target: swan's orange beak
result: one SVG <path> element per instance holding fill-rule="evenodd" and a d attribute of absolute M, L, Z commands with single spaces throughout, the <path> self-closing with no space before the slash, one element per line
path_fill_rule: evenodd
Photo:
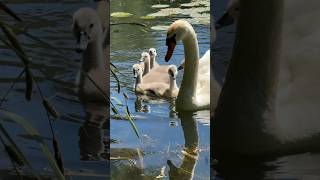
<path fill-rule="evenodd" d="M 166 39 L 166 44 L 168 47 L 167 52 L 165 57 L 165 61 L 168 62 L 172 56 L 173 54 L 174 49 L 176 45 L 176 38 L 175 40 L 176 34 L 175 34 L 171 37 Z"/>

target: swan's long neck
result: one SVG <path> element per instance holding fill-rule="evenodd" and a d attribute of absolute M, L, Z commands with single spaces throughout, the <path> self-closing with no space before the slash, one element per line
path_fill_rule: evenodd
<path fill-rule="evenodd" d="M 150 64 L 150 69 L 154 68 L 156 56 L 154 55 L 150 56 L 151 59 Z"/>
<path fill-rule="evenodd" d="M 184 101 L 184 102 L 189 104 L 191 102 L 185 102 L 191 100 L 192 102 L 192 98 L 189 97 L 194 97 L 196 94 L 196 89 L 198 76 L 199 56 L 199 51 L 197 39 L 196 35 L 193 30 L 189 30 L 189 33 L 187 34 L 183 40 L 185 59 L 185 72 L 184 72 L 182 81 L 177 101 Z"/>
<path fill-rule="evenodd" d="M 139 74 L 136 78 L 135 86 L 135 90 L 136 89 L 138 85 L 143 83 L 142 77 L 143 76 Z"/>
<path fill-rule="evenodd" d="M 106 27 L 107 29 L 107 25 L 109 13 L 108 14 L 109 9 L 107 8 L 108 4 L 107 0 L 100 0 L 98 3 L 97 7 L 97 11 L 101 20 L 101 24 L 104 31 L 105 29 Z"/>
<path fill-rule="evenodd" d="M 150 69 L 150 60 L 145 60 L 144 63 L 144 75 L 148 73 L 149 73 Z"/>
<path fill-rule="evenodd" d="M 260 153 L 268 151 L 274 147 L 276 141 L 269 134 L 265 133 L 266 125 L 274 119 L 274 103 L 278 72 L 280 41 L 283 7 L 283 0 L 271 0 L 265 1 L 248 0 L 240 2 L 241 12 L 238 21 L 236 36 L 233 54 L 226 78 L 214 117 L 214 128 L 213 132 L 214 152 L 215 157 L 227 156 L 230 151 L 235 153 L 250 154 L 254 149 L 255 153 Z"/>
<path fill-rule="evenodd" d="M 170 84 L 169 88 L 170 92 L 173 92 L 176 88 L 177 90 L 176 78 L 174 78 L 170 77 Z"/>
<path fill-rule="evenodd" d="M 101 69 L 105 70 L 106 64 L 102 44 L 103 46 L 101 39 L 99 38 L 96 39 L 98 40 L 89 43 L 86 50 L 83 53 L 82 69 L 86 72 L 88 72 L 93 69 Z M 97 36 L 100 37 L 101 34 Z"/>

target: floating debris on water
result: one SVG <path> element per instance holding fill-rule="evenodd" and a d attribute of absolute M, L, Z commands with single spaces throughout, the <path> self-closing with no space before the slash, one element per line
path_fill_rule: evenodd
<path fill-rule="evenodd" d="M 115 12 L 110 14 L 112 15 L 110 16 L 120 18 L 132 16 L 133 14 L 125 12 Z"/>
<path fill-rule="evenodd" d="M 141 16 L 140 19 L 149 20 L 157 18 L 154 16 Z"/>
<path fill-rule="evenodd" d="M 150 6 L 153 8 L 165 8 L 170 7 L 170 5 L 164 4 L 157 4 L 155 5 Z"/>
<path fill-rule="evenodd" d="M 159 26 L 155 26 L 151 27 L 152 30 L 163 31 L 167 31 L 169 27 L 170 26 L 160 25 Z"/>

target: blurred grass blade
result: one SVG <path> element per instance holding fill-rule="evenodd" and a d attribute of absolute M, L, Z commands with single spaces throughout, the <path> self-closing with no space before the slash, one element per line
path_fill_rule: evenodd
<path fill-rule="evenodd" d="M 9 145 L 5 145 L 5 149 L 8 154 L 11 157 L 9 158 L 15 162 L 13 163 L 16 163 L 19 167 L 20 165 L 20 167 L 25 165 L 23 158 L 20 155 L 13 147 Z"/>
<path fill-rule="evenodd" d="M 51 103 L 45 98 L 42 103 L 43 103 L 43 105 L 45 108 L 50 114 L 51 115 L 56 119 L 58 119 L 60 115 L 59 114 Z"/>
<path fill-rule="evenodd" d="M 22 21 L 22 19 L 21 19 L 10 9 L 2 2 L 0 2 L 0 9 L 3 10 L 12 17 L 18 21 Z"/>
<path fill-rule="evenodd" d="M 104 92 L 98 84 L 85 72 L 81 70 L 80 72 L 91 81 L 94 85 L 100 92 L 102 94 L 106 101 L 106 103 L 110 103 L 110 101 L 109 96 L 105 93 L 107 92 Z"/>
<path fill-rule="evenodd" d="M 64 167 L 61 154 L 60 148 L 57 140 L 54 137 L 53 142 L 53 143 L 55 158 L 56 162 L 60 170 L 63 175 L 65 174 L 64 169 Z"/>
<path fill-rule="evenodd" d="M 18 153 L 21 159 L 24 163 L 25 164 L 30 168 L 31 172 L 34 176 L 36 179 L 40 180 L 40 177 L 36 174 L 31 165 L 24 155 L 18 147 L 15 142 L 11 137 L 9 133 L 7 131 L 0 122 L 0 130 L 5 137 L 8 142 L 10 143 L 11 147 L 12 148 L 14 149 L 16 153 Z"/>
<path fill-rule="evenodd" d="M 133 121 L 133 120 L 129 114 L 127 110 L 125 112 L 126 117 L 129 121 L 131 125 L 134 130 L 135 133 L 140 140 L 140 136 L 137 128 L 134 122 Z"/>
<path fill-rule="evenodd" d="M 113 69 L 111 68 L 110 68 L 112 76 L 114 77 L 117 82 L 117 91 L 119 94 L 121 90 L 120 81 L 116 75 Z"/>
<path fill-rule="evenodd" d="M 129 99 L 128 95 L 124 92 L 123 91 L 123 95 L 127 101 Z"/>
<path fill-rule="evenodd" d="M 115 101 L 117 104 L 117 105 L 121 106 L 122 104 L 122 103 L 119 99 L 115 97 L 111 97 L 111 99 Z"/>
<path fill-rule="evenodd" d="M 23 127 L 26 132 L 31 135 L 35 135 L 40 136 L 36 129 L 33 128 L 28 121 L 27 121 L 20 116 L 2 109 L 0 109 L 0 113 L 4 115 L 6 115 L 4 116 L 10 120 L 0 118 L 1 121 L 11 121 L 16 123 Z M 58 180 L 65 180 L 65 178 L 61 172 L 58 165 L 57 164 L 52 156 L 52 155 L 48 147 L 44 141 L 40 139 L 40 140 L 37 141 L 39 144 L 42 151 L 46 157 L 48 161 L 48 162 L 52 169 Z"/>
<path fill-rule="evenodd" d="M 15 34 L 11 28 L 1 21 L 0 20 L 0 25 L 4 33 L 10 42 L 11 44 L 21 55 L 19 55 L 20 58 L 24 63 L 26 66 L 29 62 L 28 58 L 25 52 L 17 39 Z"/>
<path fill-rule="evenodd" d="M 26 89 L 25 96 L 28 101 L 32 100 L 31 99 L 33 88 L 33 77 L 31 72 L 29 68 L 27 67 L 26 66 L 25 73 Z"/>

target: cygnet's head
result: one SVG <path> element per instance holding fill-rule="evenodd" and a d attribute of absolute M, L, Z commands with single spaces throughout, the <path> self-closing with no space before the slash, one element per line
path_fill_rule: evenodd
<path fill-rule="evenodd" d="M 155 48 L 151 48 L 150 47 L 149 52 L 150 57 L 156 57 L 157 55 L 156 49 Z"/>
<path fill-rule="evenodd" d="M 134 64 L 133 67 L 133 72 L 134 78 L 138 78 L 137 77 L 142 75 L 143 74 L 143 70 L 141 66 L 138 64 Z"/>
<path fill-rule="evenodd" d="M 150 61 L 150 57 L 149 53 L 145 52 L 142 52 L 141 55 L 141 59 L 138 61 L 143 62 L 149 62 Z"/>
<path fill-rule="evenodd" d="M 168 71 L 168 73 L 171 79 L 175 80 L 177 76 L 178 72 L 177 67 L 174 65 L 170 65 Z"/>
<path fill-rule="evenodd" d="M 167 32 L 166 43 L 166 44 L 168 47 L 168 49 L 165 57 L 165 61 L 168 62 L 172 56 L 173 52 L 175 47 L 178 42 L 183 40 L 191 34 L 195 34 L 195 32 L 191 24 L 188 22 L 184 20 L 177 20 L 171 24 Z"/>
<path fill-rule="evenodd" d="M 89 43 L 97 41 L 102 35 L 102 29 L 99 15 L 98 14 L 95 9 L 89 8 L 81 8 L 75 12 L 73 16 L 73 23 L 72 27 L 73 29 L 73 33 L 76 39 L 79 46 L 76 50 L 78 53 L 82 52 L 86 50 Z"/>

